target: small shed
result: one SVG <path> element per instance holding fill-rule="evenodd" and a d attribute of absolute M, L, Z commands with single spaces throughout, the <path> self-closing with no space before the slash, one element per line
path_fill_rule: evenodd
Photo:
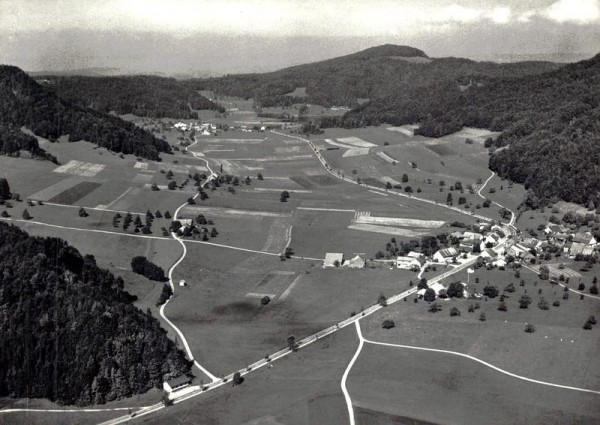
<path fill-rule="evenodd" d="M 169 393 L 173 392 L 186 387 L 190 385 L 193 379 L 185 375 L 179 377 L 171 379 L 171 380 L 163 382 L 163 389 Z"/>

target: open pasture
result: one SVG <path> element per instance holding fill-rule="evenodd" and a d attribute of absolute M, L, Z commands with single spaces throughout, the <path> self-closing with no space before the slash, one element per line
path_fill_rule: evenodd
<path fill-rule="evenodd" d="M 188 206 L 180 211 L 180 218 L 194 218 L 202 213 L 207 219 L 214 220 L 214 225 L 205 226 L 209 229 L 215 227 L 219 233 L 217 238 L 211 239 L 212 242 L 250 249 L 263 250 L 274 253 L 283 253 L 287 239 L 287 230 L 291 224 L 291 213 L 277 213 L 266 211 L 231 209 L 221 208 Z"/>
<path fill-rule="evenodd" d="M 233 251 L 217 247 L 195 244 L 188 244 L 189 255 L 175 271 L 175 279 L 185 278 L 189 285 L 184 288 L 176 288 L 174 298 L 167 308 L 167 314 L 184 332 L 199 362 L 215 373 L 224 373 L 259 359 L 285 345 L 286 338 L 290 334 L 300 337 L 308 335 L 332 324 L 350 314 L 375 303 L 380 292 L 390 294 L 400 292 L 407 284 L 404 278 L 412 274 L 396 270 L 380 269 L 343 269 L 325 270 L 321 268 L 321 262 L 296 259 L 282 261 L 277 257 Z M 267 293 L 276 295 L 268 305 L 262 306 L 259 299 L 251 294 Z"/>
<path fill-rule="evenodd" d="M 600 412 L 597 408 L 598 395 L 547 387 L 513 378 L 497 372 L 471 360 L 441 353 L 426 352 L 394 347 L 366 344 L 349 375 L 348 387 L 354 406 L 391 416 L 400 423 L 434 424 L 514 424 L 533 423 L 556 424 L 572 423 L 589 424 L 596 423 L 600 417 Z M 522 362 L 537 360 L 520 357 L 514 357 Z M 357 422 L 365 425 L 371 422 Z"/>
<path fill-rule="evenodd" d="M 485 285 L 495 285 L 502 295 L 504 288 L 512 282 L 516 292 L 504 292 L 507 311 L 498 310 L 500 303 L 499 298 L 436 300 L 443 310 L 434 314 L 428 311 L 429 304 L 421 300 L 415 304 L 413 295 L 405 302 L 399 302 L 361 322 L 364 336 L 369 339 L 385 342 L 453 351 L 471 355 L 513 373 L 548 382 L 599 390 L 600 374 L 598 370 L 599 362 L 596 355 L 598 339 L 594 334 L 598 329 L 584 330 L 583 325 L 589 315 L 600 315 L 600 302 L 596 299 L 582 298 L 570 291 L 568 300 L 563 299 L 563 288 L 553 286 L 547 281 L 539 281 L 534 273 L 521 271 L 526 286 L 521 286 L 511 272 L 479 269 L 470 277 L 469 292 L 482 293 Z M 526 292 L 532 303 L 525 309 L 519 308 L 519 300 Z M 385 330 L 380 327 L 383 319 L 395 320 L 396 328 Z M 459 280 L 466 282 L 466 271 L 447 279 L 446 283 Z M 534 324 L 536 331 L 531 334 L 524 332 L 525 324 Z M 548 310 L 539 309 L 538 304 L 543 297 L 548 303 Z M 450 317 L 449 313 L 452 307 L 458 308 L 461 314 L 457 317 Z M 473 313 L 468 311 L 469 305 L 478 306 Z M 479 320 L 482 312 L 487 320 Z M 560 306 L 554 306 L 553 301 L 559 301 Z"/>
<path fill-rule="evenodd" d="M 356 343 L 356 337 L 351 329 L 345 329 L 329 337 L 313 344 L 274 363 L 272 368 L 264 368 L 246 376 L 243 384 L 234 388 L 226 386 L 173 406 L 145 419 L 144 423 L 157 424 L 174 421 L 184 425 L 204 423 L 227 425 L 237 425 L 241 423 L 252 425 L 264 424 L 269 425 L 286 424 L 293 425 L 316 424 L 341 425 L 348 423 L 348 413 L 340 387 L 340 382 L 346 366 L 352 356 Z"/>

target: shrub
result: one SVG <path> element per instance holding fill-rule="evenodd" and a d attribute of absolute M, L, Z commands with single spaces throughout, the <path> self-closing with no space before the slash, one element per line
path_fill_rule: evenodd
<path fill-rule="evenodd" d="M 265 305 L 269 304 L 271 300 L 269 296 L 265 296 L 261 298 L 261 305 Z"/>
<path fill-rule="evenodd" d="M 158 307 L 162 305 L 172 296 L 173 292 L 169 284 L 165 283 L 162 290 L 156 305 Z"/>
<path fill-rule="evenodd" d="M 486 317 L 485 313 L 482 312 L 479 317 L 479 320 L 482 321 L 486 321 Z"/>
<path fill-rule="evenodd" d="M 542 310 L 548 310 L 549 308 L 548 302 L 542 297 L 538 303 L 538 308 L 540 308 Z"/>
<path fill-rule="evenodd" d="M 594 295 L 598 295 L 599 291 L 596 283 L 589 288 L 589 292 Z"/>
<path fill-rule="evenodd" d="M 395 324 L 393 320 L 387 319 L 382 322 L 382 328 L 386 329 L 390 329 L 395 327 Z"/>
<path fill-rule="evenodd" d="M 507 307 L 505 302 L 501 301 L 503 302 L 500 302 L 498 307 L 497 310 L 500 311 L 505 312 L 507 311 Z"/>
<path fill-rule="evenodd" d="M 555 300 L 552 305 L 555 307 L 559 307 L 560 306 L 560 302 L 559 300 Z"/>
<path fill-rule="evenodd" d="M 453 307 L 450 311 L 450 317 L 460 316 L 461 315 L 460 311 L 457 307 Z"/>
<path fill-rule="evenodd" d="M 504 289 L 505 292 L 513 293 L 516 290 L 514 285 L 513 283 L 509 283 Z"/>
<path fill-rule="evenodd" d="M 596 317 L 592 315 L 592 316 L 589 317 L 587 321 L 593 325 L 595 325 L 597 322 L 595 318 Z"/>
<path fill-rule="evenodd" d="M 527 324 L 525 327 L 524 331 L 527 333 L 534 333 L 535 331 L 535 327 L 531 324 Z"/>
<path fill-rule="evenodd" d="M 384 294 L 380 293 L 377 301 L 380 305 L 384 307 L 387 306 L 387 299 Z"/>
<path fill-rule="evenodd" d="M 442 307 L 438 304 L 436 303 L 432 303 L 429 307 L 428 311 L 432 313 L 435 313 L 439 311 L 442 311 Z"/>
<path fill-rule="evenodd" d="M 587 330 L 591 330 L 592 328 L 592 324 L 588 321 L 587 320 L 583 326 L 583 329 Z"/>

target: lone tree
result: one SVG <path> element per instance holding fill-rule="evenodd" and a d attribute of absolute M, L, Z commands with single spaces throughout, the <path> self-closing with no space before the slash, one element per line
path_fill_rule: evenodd
<path fill-rule="evenodd" d="M 32 218 L 27 209 L 25 209 L 22 214 L 22 218 L 25 220 L 30 220 Z"/>
<path fill-rule="evenodd" d="M 281 202 L 287 202 L 287 201 L 290 196 L 289 192 L 285 190 L 281 192 L 280 199 Z"/>
<path fill-rule="evenodd" d="M 382 322 L 382 328 L 386 329 L 390 329 L 395 327 L 395 325 L 394 321 L 390 319 L 387 319 Z"/>
<path fill-rule="evenodd" d="M 387 305 L 387 300 L 386 296 L 382 293 L 380 293 L 378 297 L 378 304 L 379 304 L 384 307 L 388 306 Z"/>
<path fill-rule="evenodd" d="M 87 211 L 82 207 L 80 208 L 78 213 L 79 217 L 88 217 L 89 213 L 88 215 Z"/>
<path fill-rule="evenodd" d="M 542 280 L 548 280 L 550 275 L 550 272 L 548 266 L 544 265 L 542 265 L 539 270 L 539 278 Z"/>
<path fill-rule="evenodd" d="M 176 182 L 174 181 L 170 181 L 167 186 L 169 190 L 175 190 L 177 186 Z"/>
<path fill-rule="evenodd" d="M 244 378 L 242 377 L 240 372 L 239 371 L 234 373 L 232 382 L 232 386 L 234 386 L 242 384 L 244 382 Z"/>
<path fill-rule="evenodd" d="M 293 351 L 297 351 L 298 347 L 295 337 L 293 335 L 289 335 L 291 336 L 288 336 L 287 341 L 288 348 Z"/>
<path fill-rule="evenodd" d="M 430 302 L 435 300 L 436 295 L 435 291 L 431 288 L 427 288 L 425 291 L 424 295 L 423 297 L 425 301 Z"/>
<path fill-rule="evenodd" d="M 535 331 L 535 327 L 531 324 L 527 324 L 525 327 L 524 331 L 527 333 L 534 333 Z"/>
<path fill-rule="evenodd" d="M 462 298 L 463 296 L 463 289 L 464 291 L 463 285 L 459 282 L 451 282 L 446 292 L 447 296 L 451 298 Z"/>
<path fill-rule="evenodd" d="M 10 189 L 8 182 L 6 178 L 0 178 L 0 200 L 6 200 L 11 198 L 11 194 Z"/>
<path fill-rule="evenodd" d="M 495 286 L 491 285 L 488 285 L 483 288 L 483 292 L 484 296 L 491 298 L 494 298 L 498 296 L 498 290 Z"/>
<path fill-rule="evenodd" d="M 461 315 L 460 310 L 456 307 L 452 307 L 452 309 L 450 311 L 450 317 L 454 317 L 459 316 Z"/>
<path fill-rule="evenodd" d="M 170 170 L 168 170 L 166 174 L 166 178 L 168 179 L 172 179 L 174 175 L 172 171 Z"/>
<path fill-rule="evenodd" d="M 409 178 L 407 174 L 405 172 L 402 176 L 401 180 L 404 184 L 405 183 L 409 181 Z"/>
<path fill-rule="evenodd" d="M 520 298 L 518 302 L 519 302 L 519 308 L 523 309 L 527 309 L 528 307 L 531 303 L 531 299 L 527 294 L 523 294 Z"/>

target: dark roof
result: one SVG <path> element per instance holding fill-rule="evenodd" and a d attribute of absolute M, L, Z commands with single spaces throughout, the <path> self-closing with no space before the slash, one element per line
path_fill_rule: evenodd
<path fill-rule="evenodd" d="M 167 382 L 171 388 L 173 388 L 178 387 L 182 385 L 191 383 L 192 380 L 193 379 L 185 375 L 172 379 L 168 381 Z"/>

